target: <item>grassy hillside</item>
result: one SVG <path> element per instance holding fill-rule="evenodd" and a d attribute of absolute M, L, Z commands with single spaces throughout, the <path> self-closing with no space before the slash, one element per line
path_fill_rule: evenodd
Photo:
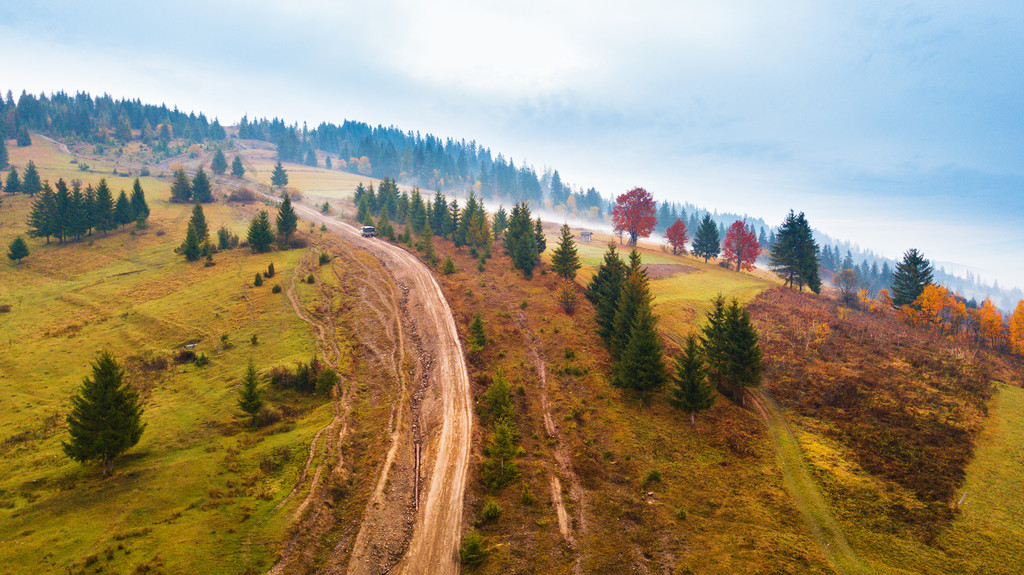
<path fill-rule="evenodd" d="M 0 550 L 0 572 L 106 571 L 127 572 L 141 566 L 168 572 L 239 573 L 247 567 L 266 568 L 274 558 L 271 543 L 283 538 L 295 500 L 277 514 L 271 510 L 292 488 L 301 472 L 310 438 L 333 416 L 331 401 L 267 388 L 268 403 L 285 415 L 282 421 L 256 432 L 242 426 L 236 405 L 238 384 L 250 357 L 261 370 L 310 358 L 317 349 L 308 325 L 298 318 L 284 294 L 270 293 L 275 282 L 287 288 L 298 267 L 311 265 L 319 251 L 298 249 L 259 255 L 240 249 L 218 253 L 211 268 L 172 253 L 183 237 L 191 206 L 167 203 L 169 184 L 152 178 L 142 178 L 152 215 L 145 230 L 119 230 L 64 246 L 29 239 L 31 254 L 22 264 L 0 263 L 0 302 L 12 307 L 0 317 L 2 328 L 0 419 L 0 528 L 7 542 Z M 89 362 L 106 349 L 128 368 L 128 380 L 142 393 L 147 428 L 139 444 L 118 461 L 115 475 L 105 479 L 96 466 L 71 463 L 60 450 L 69 398 L 89 372 Z M 54 145 L 37 139 L 31 148 L 10 147 L 12 164 L 23 166 L 31 157 L 47 180 L 78 178 L 93 185 L 103 176 L 115 191 L 131 186 L 131 180 L 80 169 Z M 0 213 L 0 241 L 3 245 L 24 232 L 30 197 L 6 195 Z M 224 225 L 240 236 L 257 206 L 210 204 L 204 207 L 211 232 Z M 211 360 L 205 368 L 174 360 L 186 342 Z M 259 288 L 252 287 L 253 276 L 273 262 L 278 274 Z M 316 296 L 311 287 L 298 286 L 300 301 Z M 91 160 L 92 170 L 104 166 Z"/>

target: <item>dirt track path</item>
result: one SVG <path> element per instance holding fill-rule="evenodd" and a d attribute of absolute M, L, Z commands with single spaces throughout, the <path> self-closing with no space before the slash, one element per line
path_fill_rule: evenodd
<path fill-rule="evenodd" d="M 409 547 L 395 571 L 409 573 L 455 574 L 459 572 L 458 551 L 462 522 L 463 497 L 468 476 L 472 415 L 469 380 L 461 344 L 451 310 L 438 284 L 427 267 L 410 253 L 381 239 L 361 237 L 355 228 L 326 216 L 307 206 L 295 204 L 296 213 L 304 219 L 323 225 L 349 242 L 373 254 L 391 273 L 397 282 L 408 288 L 407 308 L 410 320 L 420 336 L 421 354 L 431 359 L 426 386 L 419 413 L 423 439 L 420 475 L 424 477 L 420 502 Z"/>
<path fill-rule="evenodd" d="M 754 390 L 748 395 L 754 408 L 762 418 L 771 433 L 776 453 L 782 472 L 785 485 L 829 562 L 836 572 L 842 575 L 856 575 L 883 572 L 877 565 L 867 566 L 856 553 L 847 540 L 840 525 L 832 515 L 822 495 L 810 474 L 798 441 L 793 435 L 786 420 L 772 400 L 763 390 Z"/>

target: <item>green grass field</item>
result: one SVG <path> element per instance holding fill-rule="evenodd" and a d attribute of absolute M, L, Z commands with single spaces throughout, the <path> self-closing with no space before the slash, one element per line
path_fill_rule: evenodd
<path fill-rule="evenodd" d="M 270 543 L 282 539 L 288 513 L 269 514 L 273 504 L 291 489 L 312 436 L 332 415 L 327 401 L 268 390 L 271 405 L 287 405 L 294 415 L 257 433 L 240 426 L 236 404 L 238 383 L 251 357 L 260 369 L 310 358 L 316 348 L 308 326 L 297 318 L 283 294 L 271 294 L 273 283 L 286 285 L 307 249 L 256 255 L 242 249 L 218 253 L 211 268 L 172 253 L 183 237 L 191 206 L 168 203 L 168 183 L 145 177 L 142 182 L 152 213 L 147 229 L 116 231 L 64 246 L 30 238 L 31 255 L 20 264 L 0 262 L 0 303 L 12 305 L 10 313 L 0 314 L 0 368 L 4 393 L 0 395 L 0 517 L 0 573 L 49 572 L 101 567 L 108 572 L 128 572 L 142 565 L 169 572 L 237 573 L 247 566 L 266 568 L 273 559 Z M 97 467 L 69 461 L 60 450 L 69 397 L 77 390 L 99 351 L 107 350 L 128 367 L 129 379 L 142 393 L 147 428 L 139 444 L 118 460 L 116 474 L 105 479 Z M 10 147 L 12 164 L 22 167 L 31 157 L 47 180 L 79 178 L 94 185 L 103 176 L 114 189 L 130 188 L 131 180 L 81 171 L 52 144 L 38 140 L 29 148 Z M 0 215 L 0 244 L 24 233 L 30 198 L 6 196 Z M 224 225 L 241 236 L 253 208 L 212 203 L 204 207 L 211 232 Z M 167 369 L 146 369 L 142 362 L 172 355 L 187 342 L 197 343 L 195 351 L 211 358 L 208 367 L 171 363 Z M 273 262 L 278 274 L 259 288 L 252 287 L 253 276 Z"/>

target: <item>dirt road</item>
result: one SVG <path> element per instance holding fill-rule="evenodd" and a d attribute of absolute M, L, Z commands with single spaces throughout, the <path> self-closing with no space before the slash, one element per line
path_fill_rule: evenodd
<path fill-rule="evenodd" d="M 372 253 L 408 291 L 407 308 L 410 320 L 420 337 L 421 353 L 432 359 L 419 411 L 422 445 L 420 474 L 423 478 L 418 510 L 409 547 L 395 571 L 409 573 L 455 574 L 459 572 L 458 551 L 462 522 L 463 497 L 468 475 L 472 418 L 469 380 L 462 348 L 451 310 L 438 284 L 427 267 L 404 249 L 377 238 L 363 238 L 355 228 L 326 216 L 311 208 L 296 203 L 295 210 L 301 218 L 323 225 L 349 242 Z"/>

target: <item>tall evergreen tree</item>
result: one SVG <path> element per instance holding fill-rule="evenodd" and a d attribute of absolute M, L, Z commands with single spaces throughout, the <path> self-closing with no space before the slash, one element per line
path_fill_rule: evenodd
<path fill-rule="evenodd" d="M 189 225 L 194 228 L 197 235 L 198 242 L 200 245 L 209 240 L 209 229 L 202 206 L 202 205 L 198 203 L 194 205 Z"/>
<path fill-rule="evenodd" d="M 695 256 L 704 258 L 706 264 L 710 258 L 717 258 L 720 252 L 720 242 L 719 229 L 711 218 L 710 214 L 706 214 L 697 228 L 692 244 L 692 251 Z"/>
<path fill-rule="evenodd" d="M 537 251 L 538 255 L 543 254 L 547 247 L 546 242 L 546 237 L 544 233 L 542 222 L 539 216 L 535 221 L 535 231 Z"/>
<path fill-rule="evenodd" d="M 98 460 L 102 462 L 105 474 L 112 473 L 115 457 L 137 444 L 145 428 L 141 418 L 143 412 L 138 395 L 124 380 L 124 371 L 109 353 L 104 351 L 92 365 L 92 378 L 86 377 L 77 395 L 71 398 L 71 410 L 67 417 L 69 440 L 62 443 L 64 452 L 72 459 L 83 463 L 90 460 Z"/>
<path fill-rule="evenodd" d="M 180 248 L 181 252 L 188 262 L 192 262 L 197 261 L 200 257 L 202 250 L 202 241 L 199 233 L 194 224 L 190 222 L 187 228 L 187 233 L 185 239 Z"/>
<path fill-rule="evenodd" d="M 435 193 L 433 201 L 431 226 L 435 234 L 444 237 L 448 226 L 448 221 L 450 217 L 448 210 L 447 202 L 446 198 L 438 188 Z"/>
<path fill-rule="evenodd" d="M 20 189 L 22 193 L 34 196 L 34 195 L 42 190 L 42 183 L 37 169 L 33 161 L 30 160 L 25 169 L 22 179 Z"/>
<path fill-rule="evenodd" d="M 726 311 L 727 359 L 725 366 L 725 378 L 731 384 L 734 399 L 738 398 L 741 405 L 745 404 L 745 388 L 759 386 L 763 371 L 762 356 L 759 346 L 759 337 L 752 323 L 749 311 L 733 299 Z"/>
<path fill-rule="evenodd" d="M 238 406 L 245 413 L 250 416 L 251 425 L 256 426 L 256 417 L 262 408 L 264 403 L 258 388 L 259 382 L 257 373 L 251 358 L 250 358 L 242 387 L 239 393 Z"/>
<path fill-rule="evenodd" d="M 728 343 L 725 298 L 719 293 L 711 302 L 711 308 L 707 311 L 705 324 L 701 328 L 700 342 L 703 350 L 708 369 L 708 377 L 719 389 L 723 389 L 724 380 L 726 372 L 725 366 L 728 358 Z"/>
<path fill-rule="evenodd" d="M 56 190 L 54 197 L 53 209 L 50 218 L 52 229 L 51 231 L 61 244 L 73 234 L 71 230 L 73 223 L 74 216 L 73 209 L 73 204 L 69 188 L 61 177 L 55 186 Z"/>
<path fill-rule="evenodd" d="M 497 240 L 508 227 L 508 215 L 503 206 L 499 205 L 499 207 L 495 213 L 492 220 L 492 230 L 494 238 Z"/>
<path fill-rule="evenodd" d="M 183 203 L 190 201 L 192 194 L 192 186 L 183 168 L 179 168 L 175 171 L 174 180 L 171 187 L 171 201 Z"/>
<path fill-rule="evenodd" d="M 454 243 L 455 241 L 460 221 L 460 211 L 457 199 L 453 199 L 449 205 L 449 216 L 446 223 L 445 232 L 442 236 L 450 238 Z"/>
<path fill-rule="evenodd" d="M 22 259 L 29 255 L 29 251 L 26 241 L 20 236 L 18 236 L 9 244 L 7 256 L 10 260 L 20 263 Z"/>
<path fill-rule="evenodd" d="M 616 385 L 639 392 L 645 399 L 650 393 L 662 388 L 668 379 L 664 358 L 663 347 L 656 326 L 656 319 L 651 308 L 650 299 L 641 300 L 630 330 L 628 343 L 621 353 L 616 368 Z M 624 294 L 633 281 L 637 274 L 633 274 L 624 289 Z"/>
<path fill-rule="evenodd" d="M 784 279 L 787 286 L 802 289 L 805 284 L 816 294 L 820 291 L 818 247 L 813 238 L 813 233 L 803 213 L 796 215 L 790 210 L 778 232 L 770 254 L 769 267 L 777 274 Z"/>
<path fill-rule="evenodd" d="M 12 167 L 9 172 L 6 179 L 4 190 L 8 194 L 15 194 L 21 192 L 21 185 L 19 176 L 16 168 Z"/>
<path fill-rule="evenodd" d="M 245 173 L 245 169 L 242 161 L 239 155 L 236 155 L 233 160 L 232 165 L 232 175 L 236 178 L 242 178 Z"/>
<path fill-rule="evenodd" d="M 6 169 L 9 164 L 9 157 L 7 148 L 6 143 L 6 138 L 0 135 L 0 170 Z"/>
<path fill-rule="evenodd" d="M 902 261 L 898 263 L 892 277 L 891 290 L 893 307 L 898 308 L 905 305 L 913 305 L 926 286 L 933 284 L 933 268 L 930 262 L 915 247 L 905 253 Z"/>
<path fill-rule="evenodd" d="M 528 205 L 524 202 L 520 202 L 513 207 L 508 229 L 505 234 L 504 241 L 504 251 L 512 258 L 513 267 L 522 271 L 525 279 L 531 279 L 535 268 L 539 262 L 536 237 Z"/>
<path fill-rule="evenodd" d="M 115 222 L 123 227 L 133 221 L 131 204 L 125 191 L 121 190 L 115 205 Z"/>
<path fill-rule="evenodd" d="M 145 220 L 149 218 L 150 210 L 146 201 L 144 192 L 138 177 L 134 181 L 132 194 L 130 200 L 132 216 L 133 220 Z"/>
<path fill-rule="evenodd" d="M 650 308 L 652 297 L 646 276 L 639 270 L 630 270 L 622 286 L 621 292 L 616 303 L 612 335 L 610 342 L 610 349 L 612 357 L 617 360 L 621 358 L 631 339 L 634 327 L 641 311 L 646 308 Z"/>
<path fill-rule="evenodd" d="M 627 273 L 627 268 L 616 252 L 616 246 L 614 242 L 610 242 L 602 263 L 585 291 L 585 295 L 593 304 L 595 308 L 595 320 L 598 325 L 598 333 L 606 342 L 610 344 L 614 329 L 615 312 L 618 301 Z"/>
<path fill-rule="evenodd" d="M 31 237 L 45 237 L 49 245 L 50 237 L 54 235 L 54 225 L 53 220 L 56 209 L 56 203 L 53 191 L 48 182 L 47 182 L 38 198 L 33 202 L 27 223 L 29 229 L 28 234 Z"/>
<path fill-rule="evenodd" d="M 72 192 L 71 199 L 73 215 L 71 219 L 72 224 L 70 232 L 78 240 L 89 231 L 91 225 L 89 221 L 91 206 L 88 202 L 88 196 L 82 192 L 81 186 L 80 182 L 74 181 L 72 184 Z"/>
<path fill-rule="evenodd" d="M 197 171 L 191 183 L 191 193 L 192 201 L 198 203 L 208 203 L 213 201 L 212 190 L 210 180 L 201 165 Z"/>
<path fill-rule="evenodd" d="M 702 351 L 696 337 L 689 335 L 683 353 L 675 358 L 675 371 L 672 381 L 673 385 L 669 392 L 669 404 L 688 413 L 692 425 L 695 425 L 695 413 L 711 408 L 714 402 L 714 390 L 706 381 L 706 374 Z"/>
<path fill-rule="evenodd" d="M 572 233 L 567 223 L 563 223 L 561 230 L 561 236 L 558 244 L 552 254 L 551 261 L 552 270 L 561 277 L 571 281 L 575 279 L 577 272 L 582 266 L 579 260 L 576 247 Z"/>
<path fill-rule="evenodd" d="M 227 162 L 226 157 L 222 149 L 218 148 L 211 161 L 211 171 L 217 175 L 223 175 L 227 169 Z"/>
<path fill-rule="evenodd" d="M 278 161 L 273 170 L 271 180 L 272 187 L 285 187 L 288 183 L 288 175 L 281 162 Z"/>
<path fill-rule="evenodd" d="M 247 241 L 252 250 L 259 253 L 263 253 L 269 251 L 274 239 L 274 234 L 269 220 L 269 216 L 266 210 L 261 210 L 257 216 L 250 221 L 247 234 Z"/>
<path fill-rule="evenodd" d="M 287 242 L 290 238 L 297 228 L 298 218 L 295 212 L 289 195 L 285 193 L 280 204 L 276 220 L 277 231 L 279 239 L 283 242 Z"/>

